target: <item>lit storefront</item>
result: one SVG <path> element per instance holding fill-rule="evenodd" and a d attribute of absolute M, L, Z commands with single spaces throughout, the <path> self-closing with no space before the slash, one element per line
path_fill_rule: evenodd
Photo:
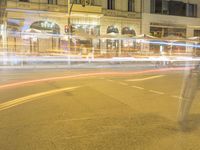
<path fill-rule="evenodd" d="M 163 24 L 151 23 L 150 30 L 150 35 L 155 37 L 160 38 L 164 41 L 166 40 L 170 44 L 162 45 L 162 54 L 168 55 L 175 54 L 181 54 L 186 53 L 186 51 L 187 47 L 183 46 L 176 46 L 179 45 L 183 45 L 187 43 L 183 42 L 186 38 L 186 27 L 184 26 L 176 26 Z M 154 54 L 159 54 L 161 55 L 160 49 L 160 45 L 152 44 L 150 44 L 150 52 L 152 52 Z M 175 45 L 172 43 L 176 43 L 175 42 L 180 44 Z"/>
<path fill-rule="evenodd" d="M 121 44 L 122 49 L 121 52 L 122 50 L 121 54 L 124 56 L 132 56 L 134 52 L 138 51 L 137 50 L 136 46 L 137 44 L 135 39 L 128 38 L 131 37 L 135 37 L 136 35 L 135 30 L 131 29 L 133 28 L 127 27 L 123 27 L 121 33 L 123 37 L 124 35 L 124 39 L 122 41 L 122 46 Z"/>

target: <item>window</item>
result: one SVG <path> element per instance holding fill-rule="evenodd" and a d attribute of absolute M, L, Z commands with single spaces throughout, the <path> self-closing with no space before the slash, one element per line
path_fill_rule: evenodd
<path fill-rule="evenodd" d="M 125 28 L 122 28 L 122 35 L 126 35 L 126 34 L 134 36 L 136 35 L 135 31 L 131 28 L 127 27 L 123 27 Z"/>
<path fill-rule="evenodd" d="M 194 30 L 194 36 L 196 37 L 200 37 L 200 30 Z"/>
<path fill-rule="evenodd" d="M 187 4 L 187 16 L 192 17 L 197 17 L 197 5 L 195 4 Z"/>
<path fill-rule="evenodd" d="M 186 36 L 186 29 L 184 28 L 176 28 L 160 27 L 150 27 L 150 33 L 152 36 L 159 37 L 159 38 L 172 36 L 173 37 L 180 37 L 185 38 Z"/>
<path fill-rule="evenodd" d="M 128 0 L 128 11 L 130 12 L 134 12 L 135 10 L 135 0 Z"/>
<path fill-rule="evenodd" d="M 197 16 L 197 4 L 191 4 L 182 2 L 177 0 L 178 1 L 170 0 L 151 0 L 151 13 L 163 14 L 179 16 L 198 17 Z"/>
<path fill-rule="evenodd" d="M 119 32 L 118 28 L 112 25 L 113 26 L 108 26 L 107 30 L 107 34 L 112 33 L 117 33 L 115 34 L 119 33 Z"/>
<path fill-rule="evenodd" d="M 162 11 L 162 0 L 155 0 L 155 13 L 160 13 L 161 15 Z"/>
<path fill-rule="evenodd" d="M 168 5 L 168 1 L 167 0 L 163 0 L 162 3 L 162 14 L 168 14 L 169 12 Z"/>
<path fill-rule="evenodd" d="M 79 0 L 74 0 L 74 4 L 81 4 L 81 1 Z"/>
<path fill-rule="evenodd" d="M 113 9 L 114 11 L 115 7 L 115 0 L 107 0 L 107 8 L 109 9 Z"/>
<path fill-rule="evenodd" d="M 29 0 L 18 0 L 21 2 L 29 2 Z"/>
<path fill-rule="evenodd" d="M 169 15 L 182 16 L 186 16 L 186 3 L 177 1 L 170 1 L 168 2 L 169 8 Z"/>
<path fill-rule="evenodd" d="M 57 0 L 48 0 L 48 4 L 55 4 L 56 5 L 57 4 Z"/>

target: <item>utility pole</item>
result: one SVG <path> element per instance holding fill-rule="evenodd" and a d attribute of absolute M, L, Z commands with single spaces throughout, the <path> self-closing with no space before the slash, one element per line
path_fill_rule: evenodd
<path fill-rule="evenodd" d="M 142 31 L 143 24 L 142 26 L 143 22 L 143 13 L 144 5 L 144 1 L 142 0 L 140 0 L 140 34 L 142 34 L 143 30 Z"/>
<path fill-rule="evenodd" d="M 6 0 L 2 0 L 1 2 L 0 0 L 0 31 L 2 38 L 2 43 L 3 59 L 3 65 L 6 65 L 7 63 L 7 28 L 6 13 Z"/>
<path fill-rule="evenodd" d="M 67 22 L 68 28 L 68 65 L 72 64 L 71 63 L 70 58 L 71 44 L 71 39 L 72 31 L 71 18 L 71 14 L 74 3 L 75 0 L 72 0 L 72 3 L 70 2 L 71 0 L 67 0 L 68 4 L 68 24 Z M 82 7 L 85 7 L 85 0 L 81 0 L 81 3 Z"/>

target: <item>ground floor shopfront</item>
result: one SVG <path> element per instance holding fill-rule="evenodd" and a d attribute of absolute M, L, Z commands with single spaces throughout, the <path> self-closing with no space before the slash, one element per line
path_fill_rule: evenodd
<path fill-rule="evenodd" d="M 45 12 L 8 11 L 4 25 L 6 26 L 6 45 L 4 42 L 4 45 L 9 53 L 23 53 L 33 55 L 47 54 L 51 53 L 58 54 L 64 54 L 69 52 L 69 39 L 66 31 L 67 21 L 67 15 L 63 13 L 43 13 Z M 114 56 L 118 56 L 127 53 L 127 54 L 136 51 L 136 41 L 132 40 L 121 39 L 121 35 L 126 36 L 126 35 L 133 36 L 140 34 L 140 19 L 130 19 L 118 17 L 106 17 L 101 14 L 83 15 L 74 13 L 71 17 L 71 23 L 75 31 L 72 36 L 70 42 L 70 53 L 77 55 L 84 55 L 90 53 L 96 53 L 96 56 L 101 55 Z M 2 43 L 2 38 L 0 38 L 1 42 Z"/>
<path fill-rule="evenodd" d="M 197 45 L 200 43 L 198 40 L 191 42 L 189 39 L 192 37 L 200 37 L 200 19 L 198 18 L 186 17 L 172 16 L 166 15 L 152 14 L 144 13 L 143 15 L 142 32 L 149 35 L 154 37 L 160 39 L 165 42 L 167 41 L 170 44 L 162 45 L 162 52 L 168 54 L 182 54 L 189 55 L 194 53 L 200 49 L 197 47 L 195 48 L 195 45 Z M 151 44 L 149 44 L 149 51 L 156 53 L 160 51 L 161 50 L 159 45 Z"/>
<path fill-rule="evenodd" d="M 167 23 L 163 20 L 160 22 L 154 19 L 145 21 L 145 16 L 141 26 L 141 20 L 128 18 L 104 16 L 103 14 L 81 15 L 83 14 L 73 14 L 71 18 L 71 23 L 75 31 L 72 37 L 68 38 L 66 31 L 67 21 L 67 15 L 63 13 L 58 13 L 26 12 L 22 11 L 18 12 L 12 11 L 7 12 L 6 20 L 4 27 L 6 26 L 6 40 L 2 38 L 2 32 L 0 38 L 1 42 L 0 47 L 2 50 L 3 44 L 6 48 L 8 53 L 32 55 L 60 55 L 67 54 L 84 56 L 91 55 L 95 55 L 95 57 L 106 57 L 129 56 L 144 54 L 147 55 L 159 55 L 166 54 L 164 55 L 181 54 L 188 54 L 198 50 L 197 48 L 193 48 L 180 40 L 184 40 L 190 36 L 199 36 L 200 32 L 200 28 L 198 28 L 198 23 L 195 24 L 196 27 L 178 23 L 174 24 Z M 141 34 L 141 27 L 142 27 L 143 34 L 150 35 L 165 40 L 170 44 L 161 45 L 158 38 L 158 42 L 151 42 L 150 38 L 149 40 L 142 39 L 128 38 L 137 36 Z M 170 37 L 171 39 L 178 38 L 177 41 L 167 41 Z M 174 45 L 175 42 L 180 44 Z M 191 43 L 195 45 L 199 43 Z"/>

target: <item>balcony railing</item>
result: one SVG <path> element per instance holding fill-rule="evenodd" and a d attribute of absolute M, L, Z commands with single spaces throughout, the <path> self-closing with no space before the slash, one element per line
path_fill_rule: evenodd
<path fill-rule="evenodd" d="M 141 16 L 141 14 L 137 12 L 131 12 L 125 11 L 115 10 L 103 9 L 103 13 L 105 16 L 120 17 L 130 18 L 134 19 L 142 17 Z"/>

